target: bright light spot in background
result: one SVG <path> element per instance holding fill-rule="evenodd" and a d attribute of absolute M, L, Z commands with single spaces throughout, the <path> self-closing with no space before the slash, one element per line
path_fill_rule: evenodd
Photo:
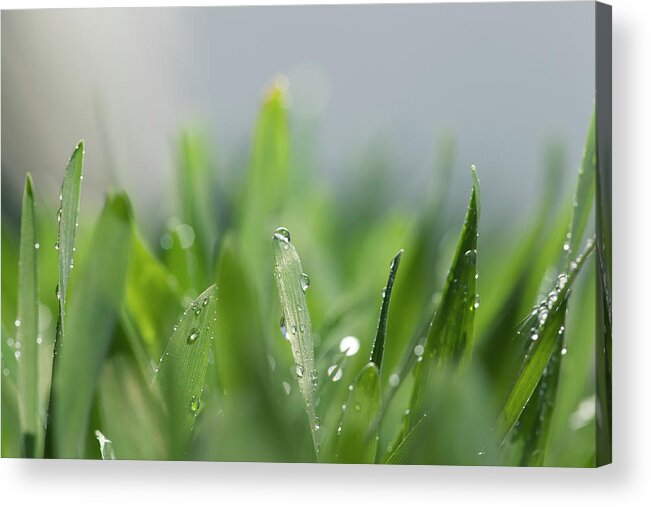
<path fill-rule="evenodd" d="M 360 342 L 356 337 L 352 336 L 345 336 L 341 341 L 339 345 L 340 352 L 344 352 L 348 356 L 352 356 L 356 354 L 359 350 L 360 346 Z"/>

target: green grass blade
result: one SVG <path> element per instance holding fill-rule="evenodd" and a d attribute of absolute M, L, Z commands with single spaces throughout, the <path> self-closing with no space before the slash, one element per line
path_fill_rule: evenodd
<path fill-rule="evenodd" d="M 167 427 L 166 431 L 171 459 L 181 459 L 184 455 L 197 416 L 201 407 L 201 401 L 215 329 L 217 299 L 215 286 L 212 285 L 196 298 L 182 314 L 156 370 L 154 381 L 165 403 Z"/>
<path fill-rule="evenodd" d="M 542 302 L 534 308 L 522 325 L 524 337 L 529 341 L 526 347 L 526 354 L 519 374 L 509 394 L 495 426 L 495 432 L 498 445 L 501 445 L 507 435 L 522 413 L 536 388 L 559 340 L 562 342 L 562 333 L 558 333 L 564 325 L 567 301 L 569 290 L 581 267 L 594 247 L 594 242 L 590 241 L 580 256 L 570 263 L 570 270 L 566 273 L 561 273 L 554 288 Z"/>
<path fill-rule="evenodd" d="M 173 275 L 166 268 L 149 250 L 140 236 L 136 232 L 134 240 L 133 251 L 127 278 L 126 295 L 126 311 L 138 330 L 139 335 L 150 358 L 157 360 L 163 352 L 172 329 L 176 316 L 183 310 L 181 289 Z"/>
<path fill-rule="evenodd" d="M 314 348 L 310 318 L 306 302 L 306 296 L 305 292 L 309 284 L 307 276 L 303 271 L 300 258 L 290 239 L 289 231 L 283 228 L 279 228 L 274 235 L 272 241 L 275 264 L 276 284 L 281 307 L 283 313 L 281 326 L 286 337 L 290 343 L 296 367 L 295 373 L 308 417 L 315 449 L 318 458 L 318 445 L 316 432 L 319 426 L 315 411 L 315 391 L 317 383 L 317 375 L 314 358 Z"/>
<path fill-rule="evenodd" d="M 114 325 L 118 320 L 123 297 L 133 235 L 131 205 L 125 193 L 109 195 L 93 232 L 85 262 L 80 269 L 79 278 L 70 302 L 70 310 L 66 319 L 66 328 L 65 340 L 60 347 L 53 383 L 54 399 L 52 418 L 55 457 L 79 458 L 84 456 L 90 413 L 101 366 L 112 341 Z"/>
<path fill-rule="evenodd" d="M 57 217 L 59 225 L 58 238 L 56 246 L 59 260 L 58 265 L 58 281 L 57 296 L 59 300 L 61 327 L 61 335 L 64 336 L 65 313 L 68 279 L 72 268 L 75 249 L 75 239 L 78 221 L 81 190 L 81 184 L 83 177 L 84 144 L 81 140 L 75 149 L 65 170 L 63 183 L 60 192 L 60 206 Z"/>
<path fill-rule="evenodd" d="M 376 334 L 371 355 L 371 360 L 377 367 L 380 372 L 381 370 L 387 331 L 388 313 L 393 287 L 403 250 L 400 250 L 396 255 L 391 262 L 389 276 L 386 287 L 382 290 L 382 301 Z"/>
<path fill-rule="evenodd" d="M 117 353 L 108 358 L 104 366 L 100 382 L 98 399 L 103 429 L 111 436 L 116 455 L 121 459 L 164 459 L 166 455 L 166 447 L 161 425 L 163 419 L 160 402 L 151 384 L 151 376 L 145 376 L 135 360 L 124 353 Z"/>
<path fill-rule="evenodd" d="M 267 362 L 257 300 L 253 287 L 241 263 L 241 257 L 238 253 L 232 236 L 228 235 L 224 240 L 217 266 L 216 275 L 217 287 L 224 296 L 217 300 L 217 311 L 220 317 L 216 323 L 215 352 L 216 373 L 218 377 L 218 385 L 230 395 L 258 396 L 269 387 L 267 380 L 262 374 L 267 371 Z"/>
<path fill-rule="evenodd" d="M 358 463 L 369 464 L 375 462 L 381 403 L 381 395 L 379 371 L 375 364 L 369 363 L 361 371 L 353 384 L 347 398 L 346 405 L 337 429 L 337 436 L 334 448 L 334 461 L 341 463 Z"/>
<path fill-rule="evenodd" d="M 576 192 L 574 197 L 571 223 L 568 231 L 567 240 L 563 247 L 565 253 L 565 257 L 563 269 L 567 270 L 571 262 L 578 254 L 589 219 L 592 212 L 595 192 L 596 168 L 596 125 L 594 112 L 590 124 L 583 156 L 580 169 Z"/>
<path fill-rule="evenodd" d="M 22 435 L 21 442 L 23 457 L 40 457 L 41 451 L 43 428 L 39 414 L 38 361 L 39 303 L 37 226 L 35 219 L 35 204 L 33 186 L 31 176 L 27 174 L 22 206 L 18 284 L 18 294 L 15 344 L 18 369 L 18 385 L 21 428 Z"/>
<path fill-rule="evenodd" d="M 477 305 L 477 293 L 476 266 L 478 225 L 480 212 L 479 201 L 479 183 L 474 165 L 472 169 L 473 186 L 464 224 L 461 231 L 455 254 L 442 294 L 440 303 L 433 318 L 422 354 L 423 359 L 417 366 L 415 386 L 411 403 L 411 417 L 418 421 L 426 411 L 436 372 L 442 366 L 452 363 L 461 367 L 468 362 L 472 351 L 475 312 Z"/>

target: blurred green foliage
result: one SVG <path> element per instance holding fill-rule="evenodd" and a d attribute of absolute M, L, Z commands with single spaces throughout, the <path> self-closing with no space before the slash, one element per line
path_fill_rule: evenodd
<path fill-rule="evenodd" d="M 565 167 L 559 145 L 547 148 L 538 207 L 517 226 L 481 238 L 479 179 L 474 169 L 468 178 L 470 199 L 465 217 L 447 214 L 446 190 L 455 167 L 453 138 L 447 134 L 439 140 L 431 183 L 413 214 L 391 203 L 383 172 L 364 171 L 338 193 L 319 183 L 308 169 L 293 166 L 286 82 L 279 78 L 265 91 L 245 178 L 223 178 L 203 132 L 184 130 L 179 143 L 175 217 L 159 217 L 164 229 L 158 244 L 146 243 L 155 233 L 140 230 L 126 193 L 110 193 L 99 218 L 77 217 L 84 145 L 75 151 L 67 169 L 61 199 L 63 222 L 46 206 L 33 208 L 39 187 L 28 181 L 21 225 L 2 209 L 2 457 L 40 457 L 314 462 L 591 466 L 595 465 L 595 276 L 590 241 L 594 218 L 594 122 L 589 131 L 576 192 L 558 190 Z"/>

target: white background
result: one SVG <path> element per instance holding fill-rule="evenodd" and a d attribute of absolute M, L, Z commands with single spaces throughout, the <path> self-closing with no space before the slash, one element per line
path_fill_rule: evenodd
<path fill-rule="evenodd" d="M 651 335 L 647 321 L 649 298 L 649 221 L 651 150 L 649 93 L 651 89 L 649 66 L 651 59 L 651 3 L 647 0 L 612 0 L 613 10 L 614 158 L 613 162 L 614 238 L 614 465 L 597 470 L 486 468 L 236 464 L 0 460 L 0 493 L 3 505 L 127 505 L 141 503 L 148 505 L 240 505 L 244 504 L 329 506 L 354 505 L 407 505 L 416 500 L 432 505 L 587 505 L 596 506 L 651 505 L 651 353 Z M 127 2 L 85 1 L 56 2 L 61 7 L 126 6 Z M 47 2 L 0 1 L 1 8 L 52 7 Z M 173 2 L 153 2 L 136 5 L 169 5 Z M 215 3 L 193 0 L 194 5 Z M 255 4 L 277 3 L 259 1 Z"/>

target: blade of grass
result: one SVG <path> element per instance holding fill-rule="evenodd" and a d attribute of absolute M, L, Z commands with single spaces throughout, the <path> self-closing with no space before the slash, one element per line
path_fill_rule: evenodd
<path fill-rule="evenodd" d="M 88 425 L 95 389 L 103 361 L 113 338 L 113 328 L 118 319 L 124 291 L 133 235 L 131 204 L 125 194 L 113 194 L 108 196 L 106 203 L 93 232 L 86 261 L 82 267 L 70 305 L 70 311 L 66 319 L 66 329 L 65 340 L 60 347 L 53 383 L 54 400 L 52 417 L 53 427 L 53 439 L 56 457 L 78 458 L 84 456 Z"/>
<path fill-rule="evenodd" d="M 307 277 L 304 273 L 298 253 L 290 240 L 289 230 L 281 227 L 277 229 L 272 239 L 273 251 L 275 259 L 275 269 L 277 290 L 283 314 L 281 322 L 285 336 L 290 343 L 296 367 L 295 371 L 297 380 L 303 399 L 310 426 L 315 451 L 318 459 L 319 449 L 316 431 L 320 427 L 315 411 L 315 391 L 318 379 L 314 359 L 314 348 L 310 318 L 306 302 L 306 296 L 305 292 L 309 283 Z"/>
<path fill-rule="evenodd" d="M 17 383 L 17 361 L 15 355 L 14 340 L 7 332 L 3 324 L 1 327 L 1 355 L 2 381 L 1 390 L 2 408 L 0 415 L 2 419 L 0 427 L 1 433 L 1 447 L 2 457 L 12 457 L 16 458 L 21 457 L 21 428 L 19 414 L 19 407 Z"/>
<path fill-rule="evenodd" d="M 170 459 L 182 459 L 194 426 L 195 419 L 200 410 L 201 402 L 215 329 L 217 299 L 215 286 L 212 285 L 196 298 L 183 313 L 170 339 L 156 371 L 154 381 L 164 401 L 166 410 L 166 433 L 169 444 Z"/>
<path fill-rule="evenodd" d="M 570 271 L 559 275 L 556 285 L 544 300 L 532 310 L 531 314 L 525 320 L 522 327 L 528 340 L 525 357 L 519 374 L 514 383 L 495 426 L 495 432 L 498 446 L 502 444 L 507 435 L 522 413 L 536 388 L 559 339 L 559 331 L 564 324 L 568 294 L 571 286 L 585 260 L 594 247 L 594 241 L 589 241 L 582 254 L 570 263 Z"/>
<path fill-rule="evenodd" d="M 175 317 L 183 310 L 182 299 L 182 292 L 175 278 L 166 268 L 149 250 L 140 235 L 136 233 L 134 240 L 133 250 L 127 279 L 125 309 L 129 316 L 136 326 L 145 348 L 152 359 L 157 360 L 163 352 L 166 345 L 166 340 L 171 332 Z"/>
<path fill-rule="evenodd" d="M 433 319 L 422 354 L 423 360 L 417 364 L 415 376 L 416 380 L 410 408 L 410 419 L 419 420 L 427 410 L 437 370 L 442 366 L 454 362 L 460 369 L 469 361 L 472 349 L 475 311 L 477 307 L 476 284 L 476 266 L 478 227 L 480 208 L 479 182 L 474 165 L 471 169 L 473 183 L 470 200 L 454 258 L 442 293 L 441 300 Z M 408 354 L 414 353 L 409 349 Z"/>
<path fill-rule="evenodd" d="M 380 372 L 381 371 L 387 330 L 388 313 L 393 287 L 403 250 L 400 250 L 396 255 L 391 262 L 389 276 L 386 287 L 382 290 L 382 301 L 376 334 L 371 355 L 371 362 L 375 364 Z"/>
<path fill-rule="evenodd" d="M 27 457 L 40 457 L 41 451 L 43 428 L 39 415 L 38 362 L 39 301 L 38 268 L 38 251 L 37 226 L 35 222 L 35 203 L 33 186 L 31 176 L 27 174 L 23 198 L 21 224 L 18 284 L 18 297 L 15 341 L 17 365 L 19 370 L 18 383 L 21 429 L 21 438 L 22 456 Z"/>
<path fill-rule="evenodd" d="M 359 374 L 351 386 L 338 428 L 336 442 L 334 448 L 334 461 L 340 463 L 358 463 L 369 464 L 375 462 L 381 403 L 381 396 L 379 371 L 376 365 L 372 363 L 368 363 Z"/>
<path fill-rule="evenodd" d="M 57 213 L 58 229 L 58 234 L 55 246 L 58 253 L 58 276 L 56 290 L 56 295 L 58 302 L 58 314 L 55 335 L 51 374 L 50 390 L 48 402 L 46 431 L 45 438 L 45 457 L 53 457 L 56 452 L 54 441 L 54 427 L 55 423 L 53 415 L 55 411 L 56 401 L 56 391 L 54 387 L 59 353 L 64 339 L 65 312 L 66 306 L 68 279 L 72 268 L 75 249 L 75 239 L 77 228 L 83 174 L 84 142 L 80 141 L 73 152 L 64 173 L 64 177 L 59 196 L 60 206 Z"/>

